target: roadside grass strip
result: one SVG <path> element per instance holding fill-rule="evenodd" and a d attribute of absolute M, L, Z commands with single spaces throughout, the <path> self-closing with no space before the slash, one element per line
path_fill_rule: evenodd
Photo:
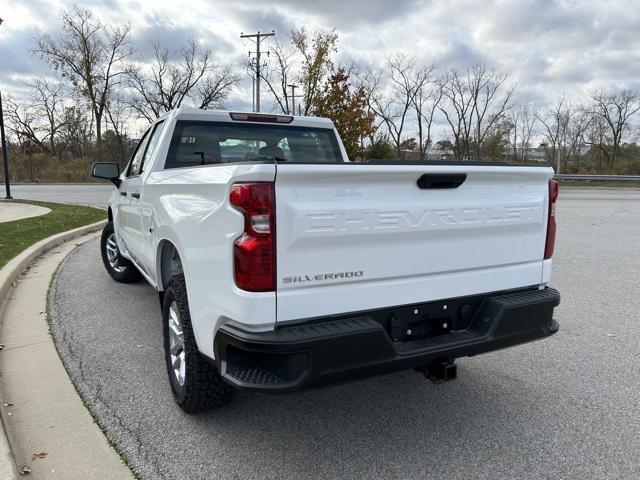
<path fill-rule="evenodd" d="M 22 203 L 26 203 L 45 207 L 51 209 L 51 212 L 41 216 L 0 223 L 0 269 L 4 266 L 7 262 L 33 244 L 52 235 L 70 230 L 103 220 L 107 214 L 102 210 L 84 206 L 61 204 L 47 202 L 16 200 Z"/>

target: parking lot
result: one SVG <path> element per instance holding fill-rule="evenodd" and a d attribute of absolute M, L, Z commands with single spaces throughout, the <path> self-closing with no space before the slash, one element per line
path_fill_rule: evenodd
<path fill-rule="evenodd" d="M 63 263 L 50 294 L 52 325 L 60 354 L 70 374 L 106 434 L 143 478 L 488 478 L 636 478 L 640 469 L 640 246 L 640 191 L 636 190 L 563 189 L 558 206 L 558 233 L 552 285 L 560 290 L 563 299 L 556 316 L 561 332 L 543 341 L 459 361 L 458 380 L 437 387 L 412 371 L 285 396 L 272 397 L 238 393 L 228 408 L 188 417 L 173 403 L 162 355 L 160 311 L 155 291 L 143 282 L 127 286 L 113 282 L 102 267 L 96 239 L 77 248 Z M 89 195 L 81 203 L 100 203 L 103 198 Z M 63 195 L 49 200 L 70 202 Z"/>

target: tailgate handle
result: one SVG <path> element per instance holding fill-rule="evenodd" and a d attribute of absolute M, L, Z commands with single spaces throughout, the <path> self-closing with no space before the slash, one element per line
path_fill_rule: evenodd
<path fill-rule="evenodd" d="M 467 174 L 424 174 L 418 179 L 417 184 L 420 189 L 450 189 L 459 187 L 466 180 Z"/>

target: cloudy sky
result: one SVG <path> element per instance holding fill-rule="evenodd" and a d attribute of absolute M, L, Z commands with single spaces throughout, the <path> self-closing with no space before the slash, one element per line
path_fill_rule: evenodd
<path fill-rule="evenodd" d="M 216 51 L 219 60 L 237 65 L 240 72 L 250 46 L 248 41 L 239 39 L 240 32 L 269 31 L 273 29 L 283 42 L 292 29 L 304 26 L 311 30 L 318 28 L 335 28 L 339 35 L 339 61 L 382 64 L 385 56 L 397 52 L 407 53 L 426 63 L 434 63 L 442 68 L 480 62 L 489 63 L 518 81 L 518 90 L 523 97 L 544 104 L 560 93 L 567 93 L 579 97 L 594 89 L 607 88 L 640 87 L 640 0 L 619 1 L 595 0 L 572 1 L 532 0 L 450 0 L 446 1 L 392 0 L 349 1 L 345 0 L 235 0 L 231 1 L 191 0 L 187 2 L 146 0 L 83 0 L 76 3 L 91 10 L 104 21 L 114 23 L 132 22 L 134 43 L 143 58 L 148 51 L 148 40 L 160 37 L 170 45 L 178 45 L 192 36 Z M 0 0 L 0 17 L 5 20 L 0 29 L 0 89 L 18 97 L 26 80 L 33 76 L 51 74 L 50 69 L 30 52 L 33 37 L 40 32 L 54 33 L 59 27 L 58 15 L 61 9 L 70 7 L 75 2 L 57 0 Z M 240 108 L 251 106 L 251 83 L 246 80 L 232 96 L 231 107 Z"/>

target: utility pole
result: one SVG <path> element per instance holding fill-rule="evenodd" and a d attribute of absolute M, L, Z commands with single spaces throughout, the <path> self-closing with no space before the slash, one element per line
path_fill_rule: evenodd
<path fill-rule="evenodd" d="M 305 96 L 303 95 L 296 95 L 295 93 L 295 89 L 299 86 L 295 84 L 288 84 L 287 86 L 291 88 L 291 92 L 292 108 L 290 113 L 294 115 L 296 115 L 295 106 L 295 98 L 302 98 Z M 299 104 L 298 107 L 298 115 L 302 115 L 301 109 Z"/>
<path fill-rule="evenodd" d="M 2 96 L 0 91 L 0 138 L 1 146 L 3 154 L 3 169 L 5 181 L 6 196 L 4 197 L 7 199 L 11 199 L 10 186 L 9 172 L 8 159 L 8 152 L 5 134 L 3 113 L 2 104 Z M 4 22 L 0 17 L 0 25 Z"/>
<path fill-rule="evenodd" d="M 267 52 L 261 52 L 260 48 L 261 38 L 266 37 L 275 36 L 275 32 L 273 30 L 269 33 L 262 33 L 259 31 L 254 34 L 243 34 L 241 31 L 241 38 L 246 38 L 255 39 L 256 47 L 256 55 L 255 70 L 256 74 L 255 79 L 255 111 L 260 113 L 260 70 L 262 66 L 261 63 L 261 53 L 269 53 Z M 248 54 L 251 55 L 251 52 Z"/>
<path fill-rule="evenodd" d="M 291 87 L 292 111 L 293 115 L 295 115 L 295 88 L 298 86 L 294 84 L 288 84 L 287 86 Z"/>

